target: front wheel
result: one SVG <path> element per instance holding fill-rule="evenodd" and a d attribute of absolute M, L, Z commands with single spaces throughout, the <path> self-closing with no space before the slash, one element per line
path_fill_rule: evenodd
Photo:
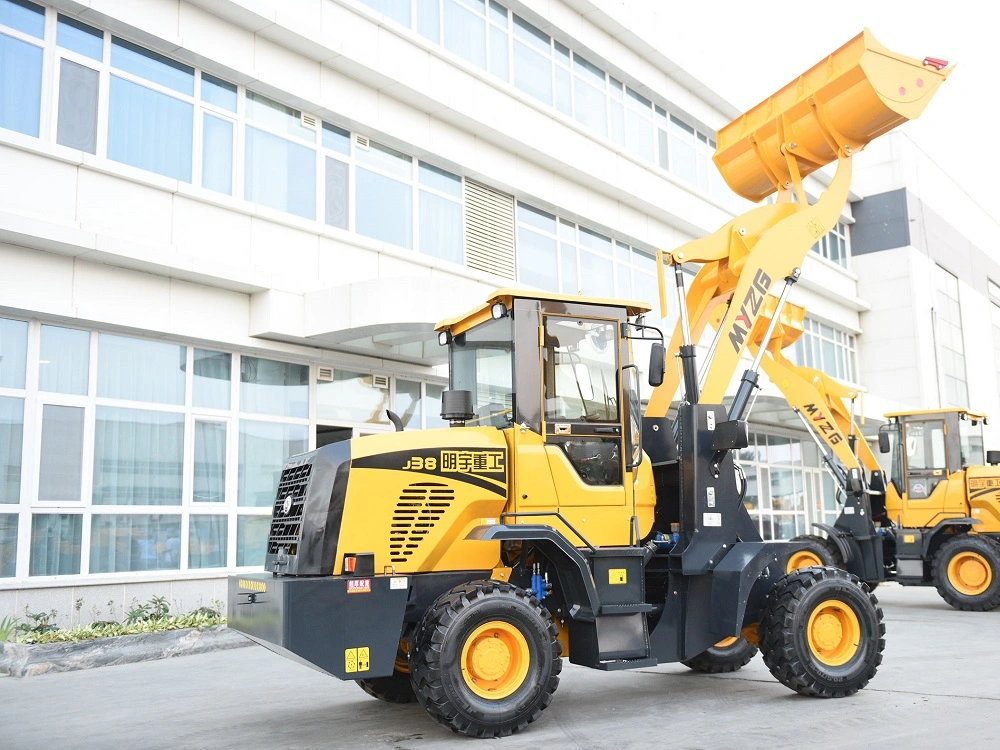
<path fill-rule="evenodd" d="M 1000 606 L 1000 544 L 990 538 L 963 533 L 943 544 L 934 557 L 932 574 L 936 588 L 943 599 L 957 609 L 971 611 L 990 611 Z"/>
<path fill-rule="evenodd" d="M 875 674 L 882 659 L 885 629 L 876 598 L 857 577 L 839 569 L 813 567 L 792 572 L 779 581 L 766 600 L 759 628 L 761 649 L 764 661 L 775 678 L 796 692 L 813 697 L 846 697 L 863 688 Z"/>
<path fill-rule="evenodd" d="M 743 638 L 734 636 L 723 640 L 696 656 L 681 662 L 686 666 L 695 671 L 714 674 L 735 672 L 750 662 L 757 653 L 757 649 Z"/>
<path fill-rule="evenodd" d="M 417 700 L 434 719 L 458 733 L 481 738 L 503 737 L 522 729 L 537 718 L 550 703 L 559 681 L 561 648 L 555 626 L 545 608 L 528 592 L 508 584 L 491 581 L 480 581 L 455 588 L 440 597 L 427 612 L 418 630 L 410 660 L 410 671 Z"/>

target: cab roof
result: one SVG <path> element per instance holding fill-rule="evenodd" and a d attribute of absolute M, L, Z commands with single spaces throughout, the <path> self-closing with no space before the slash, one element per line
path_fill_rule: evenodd
<path fill-rule="evenodd" d="M 971 412 L 964 408 L 958 407 L 945 408 L 926 410 L 918 410 L 894 412 L 885 414 L 886 418 L 894 418 L 918 416 L 928 416 L 942 414 L 956 413 L 960 415 L 965 413 L 970 419 L 977 420 L 984 420 L 987 416 Z"/>
<path fill-rule="evenodd" d="M 512 307 L 512 302 L 514 298 L 620 307 L 624 307 L 628 316 L 641 315 L 653 309 L 649 303 L 639 301 L 554 293 L 541 291 L 506 288 L 502 288 L 491 293 L 483 304 L 461 315 L 440 321 L 435 327 L 436 331 L 457 328 L 465 329 L 491 318 L 490 309 L 495 302 L 503 302 L 508 308 Z"/>

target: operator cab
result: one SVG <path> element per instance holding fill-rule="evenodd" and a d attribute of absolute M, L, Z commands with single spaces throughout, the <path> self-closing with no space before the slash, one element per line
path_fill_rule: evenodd
<path fill-rule="evenodd" d="M 490 296 L 486 303 L 462 316 L 439 323 L 439 342 L 449 347 L 450 384 L 443 400 L 442 416 L 454 426 L 491 426 L 501 429 L 517 426 L 543 436 L 546 444 L 560 447 L 583 482 L 589 485 L 622 485 L 624 472 L 640 462 L 640 410 L 637 373 L 632 357 L 628 331 L 637 332 L 635 318 L 651 310 L 647 303 L 503 289 Z"/>
<path fill-rule="evenodd" d="M 939 506 L 944 503 L 944 486 L 936 495 L 934 490 L 951 475 L 972 466 L 983 466 L 985 459 L 984 452 L 983 427 L 987 422 L 986 417 L 961 409 L 942 409 L 938 410 L 886 414 L 890 422 L 879 429 L 879 446 L 882 453 L 892 452 L 890 482 L 898 497 L 923 504 Z"/>

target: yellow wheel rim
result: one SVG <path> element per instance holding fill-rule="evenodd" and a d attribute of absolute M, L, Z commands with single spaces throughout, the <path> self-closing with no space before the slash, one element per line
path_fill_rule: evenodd
<path fill-rule="evenodd" d="M 737 642 L 738 637 L 732 636 L 722 640 L 715 644 L 714 648 L 722 649 L 727 648 L 731 646 Z"/>
<path fill-rule="evenodd" d="M 993 576 L 990 564 L 985 558 L 977 553 L 969 551 L 961 551 L 949 560 L 947 573 L 949 581 L 954 588 L 966 596 L 975 596 L 983 593 L 991 586 Z"/>
<path fill-rule="evenodd" d="M 786 573 L 790 573 L 796 570 L 807 567 L 822 566 L 824 563 L 816 553 L 810 550 L 799 550 L 791 555 L 786 566 Z"/>
<path fill-rule="evenodd" d="M 529 669 L 530 651 L 526 639 L 516 626 L 504 621 L 491 621 L 476 628 L 466 640 L 461 657 L 461 667 L 466 686 L 479 697 L 497 700 L 510 696 L 522 685 Z"/>
<path fill-rule="evenodd" d="M 827 666 L 840 666 L 851 660 L 858 651 L 861 639 L 861 628 L 857 615 L 850 606 L 840 600 L 827 600 L 816 607 L 810 615 L 806 630 L 809 647 L 816 659 Z"/>

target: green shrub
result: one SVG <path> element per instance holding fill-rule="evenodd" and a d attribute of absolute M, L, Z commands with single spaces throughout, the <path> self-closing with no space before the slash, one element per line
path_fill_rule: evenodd
<path fill-rule="evenodd" d="M 97 621 L 85 626 L 77 626 L 67 629 L 60 629 L 49 622 L 56 617 L 56 612 L 30 614 L 26 611 L 26 615 L 33 624 L 24 623 L 16 625 L 17 619 L 5 618 L 0 621 L 0 641 L 4 640 L 4 628 L 9 627 L 12 633 L 17 631 L 16 642 L 30 644 L 73 642 L 124 635 L 160 632 L 189 628 L 202 629 L 226 623 L 226 618 L 221 612 L 221 602 L 214 602 L 215 607 L 201 607 L 185 615 L 170 615 L 168 602 L 165 597 L 153 597 L 148 603 L 140 604 L 134 599 L 132 608 L 128 612 L 124 623 L 112 621 Z"/>

